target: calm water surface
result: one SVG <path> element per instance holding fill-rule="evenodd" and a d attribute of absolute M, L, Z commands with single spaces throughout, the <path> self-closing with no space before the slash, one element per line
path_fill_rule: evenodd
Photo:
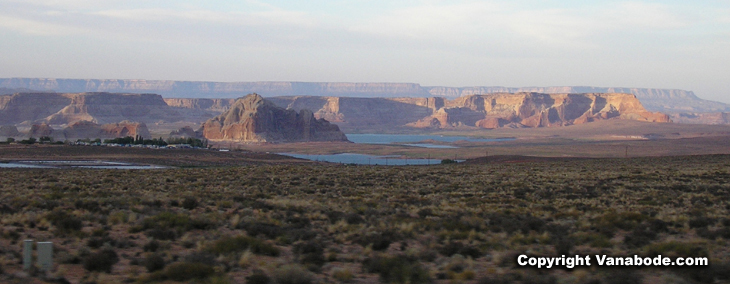
<path fill-rule="evenodd" d="M 369 165 L 420 165 L 439 164 L 442 160 L 434 159 L 407 159 L 397 158 L 394 156 L 380 156 L 351 153 L 346 153 L 323 155 L 306 154 L 286 153 L 279 153 L 279 154 L 298 158 L 316 161 L 323 161 L 327 162 L 348 164 Z"/>

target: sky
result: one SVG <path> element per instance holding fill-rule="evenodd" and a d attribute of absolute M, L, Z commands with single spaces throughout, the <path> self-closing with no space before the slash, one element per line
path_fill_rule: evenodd
<path fill-rule="evenodd" d="M 496 86 L 517 87 L 540 86 L 578 86 L 668 88 L 693 91 L 702 98 L 730 103 L 730 0 L 669 1 L 580 1 L 574 0 L 448 1 L 406 0 L 278 1 L 82 0 L 0 0 L 0 77 L 217 81 L 398 82 L 418 83 L 425 86 Z"/>

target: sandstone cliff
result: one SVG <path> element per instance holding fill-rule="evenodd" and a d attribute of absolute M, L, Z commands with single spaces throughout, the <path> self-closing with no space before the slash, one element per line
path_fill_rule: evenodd
<path fill-rule="evenodd" d="M 119 123 L 104 124 L 100 125 L 90 121 L 79 121 L 71 124 L 62 131 L 64 137 L 55 137 L 57 140 L 61 138 L 69 140 L 91 138 L 89 139 L 102 138 L 100 139 L 117 138 L 131 136 L 131 137 L 140 136 L 147 139 L 152 138 L 145 123 L 136 123 L 127 121 L 123 121 Z"/>
<path fill-rule="evenodd" d="M 79 121 L 90 121 L 101 124 L 108 123 L 115 123 L 127 120 L 147 123 L 184 121 L 197 122 L 203 121 L 218 114 L 223 111 L 206 111 L 187 108 L 169 106 L 160 95 L 152 94 L 124 94 L 102 93 L 19 93 L 11 95 L 0 96 L 0 124 L 39 123 L 45 123 L 53 125 L 67 125 Z"/>
<path fill-rule="evenodd" d="M 571 93 L 623 93 L 632 94 L 636 96 L 647 110 L 668 113 L 697 112 L 707 112 L 730 111 L 730 105 L 723 103 L 701 99 L 692 92 L 683 90 L 673 89 L 629 88 L 597 87 L 579 86 L 559 86 L 557 87 L 533 87 L 519 88 L 497 87 L 465 87 L 461 88 L 449 87 L 424 87 L 432 96 L 451 97 L 457 97 L 496 93 L 512 93 L 531 92 L 552 94 Z"/>
<path fill-rule="evenodd" d="M 682 123 L 693 124 L 730 124 L 730 113 L 726 112 L 717 112 L 713 113 L 674 113 L 671 115 L 671 119 L 676 122 Z"/>
<path fill-rule="evenodd" d="M 372 131 L 392 131 L 394 127 L 400 127 L 429 115 L 435 110 L 435 106 L 441 106 L 443 98 L 363 98 L 298 96 L 296 97 L 282 97 L 266 98 L 278 106 L 299 111 L 306 109 L 312 110 L 316 118 L 323 118 L 339 125 L 344 129 L 355 131 L 363 130 Z"/>
<path fill-rule="evenodd" d="M 264 100 L 259 94 L 250 94 L 245 97 L 236 100 L 227 111 L 218 116 L 207 121 L 200 127 L 204 137 L 213 141 L 266 142 L 324 141 L 347 141 L 346 136 L 339 129 L 337 125 L 333 125 L 323 119 L 316 119 L 311 111 L 307 110 L 295 111 L 278 107 L 271 102 Z"/>
<path fill-rule="evenodd" d="M 316 117 L 332 121 L 349 131 L 374 131 L 391 130 L 401 127 L 436 128 L 471 127 L 488 128 L 511 127 L 540 127 L 563 126 L 607 119 L 627 119 L 657 122 L 666 122 L 671 121 L 665 114 L 648 112 L 632 94 L 548 94 L 528 93 L 508 94 L 497 94 L 464 96 L 451 100 L 440 98 L 361 98 L 315 97 L 277 97 L 269 99 L 279 106 L 296 110 L 312 109 Z"/>
<path fill-rule="evenodd" d="M 443 108 L 439 109 L 429 116 L 408 125 L 422 128 L 429 127 L 448 128 L 452 127 L 471 126 L 483 128 L 516 127 L 543 127 L 564 126 L 614 118 L 658 122 L 669 122 L 670 118 L 666 114 L 648 112 L 641 104 L 634 95 L 626 94 L 579 94 L 501 93 L 499 94 L 477 95 L 465 96 L 446 102 Z"/>
<path fill-rule="evenodd" d="M 17 127 L 10 125 L 2 125 L 4 126 L 0 126 L 0 137 L 5 138 L 12 138 L 21 136 L 21 134 L 18 130 Z"/>
<path fill-rule="evenodd" d="M 50 137 L 54 137 L 55 139 L 55 133 L 56 135 L 57 131 L 47 124 L 43 123 L 45 124 L 36 124 L 32 125 L 28 133 L 28 136 L 33 138 Z"/>

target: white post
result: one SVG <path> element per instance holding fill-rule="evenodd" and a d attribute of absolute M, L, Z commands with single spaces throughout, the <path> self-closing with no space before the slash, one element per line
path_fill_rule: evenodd
<path fill-rule="evenodd" d="M 46 271 L 51 271 L 53 267 L 53 256 L 52 258 L 53 250 L 53 242 L 37 242 L 38 253 L 38 257 L 37 264 L 41 270 Z"/>
<path fill-rule="evenodd" d="M 23 268 L 24 270 L 28 270 L 31 268 L 32 264 L 33 243 L 33 240 L 24 240 L 23 247 Z"/>

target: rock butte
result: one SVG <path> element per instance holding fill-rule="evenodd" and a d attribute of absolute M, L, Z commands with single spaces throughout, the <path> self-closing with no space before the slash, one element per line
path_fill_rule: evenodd
<path fill-rule="evenodd" d="M 236 100 L 229 109 L 220 115 L 205 122 L 201 127 L 201 131 L 204 137 L 213 141 L 264 142 L 336 141 L 347 141 L 345 134 L 339 130 L 339 126 L 331 124 L 323 119 L 316 119 L 311 111 L 305 109 L 298 112 L 293 110 L 281 108 L 266 100 L 258 94 L 250 94 L 245 97 Z"/>

